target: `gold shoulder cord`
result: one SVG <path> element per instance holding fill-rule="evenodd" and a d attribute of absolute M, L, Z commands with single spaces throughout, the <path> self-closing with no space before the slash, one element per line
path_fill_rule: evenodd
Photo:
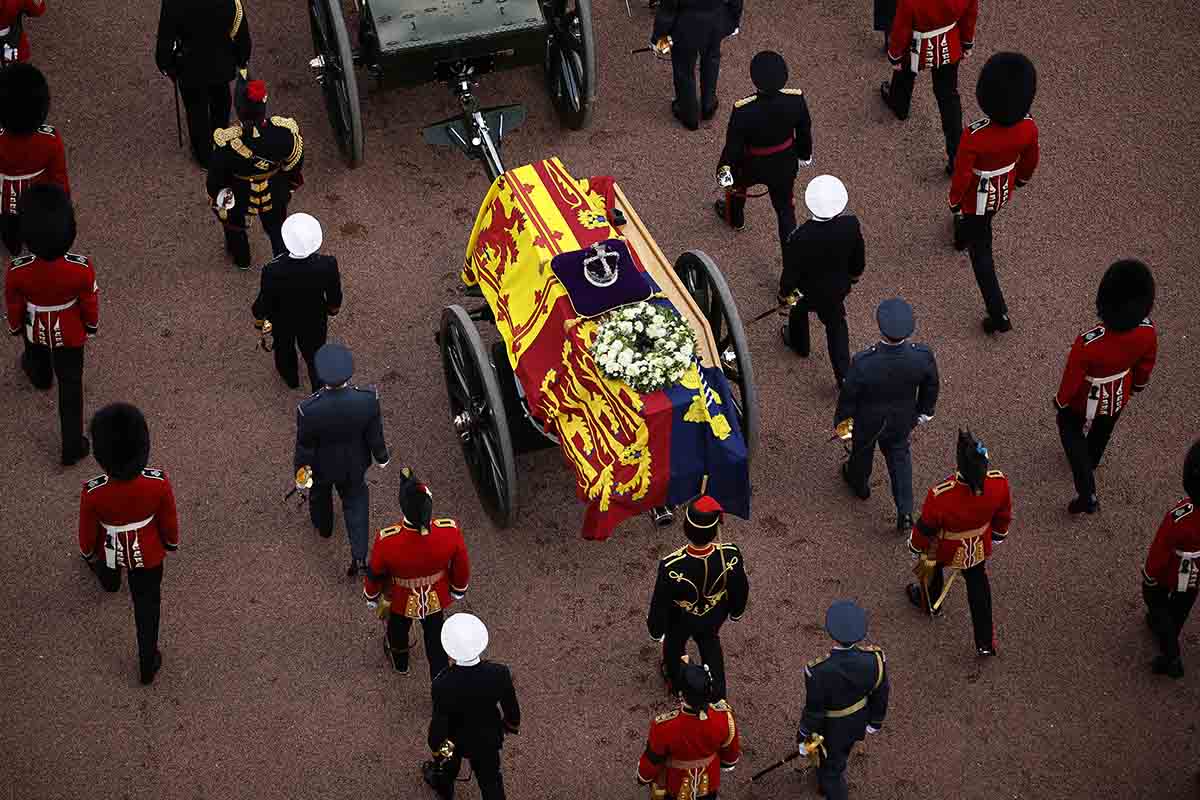
<path fill-rule="evenodd" d="M 235 38 L 243 20 L 243 9 L 240 0 L 233 0 L 234 4 L 235 12 L 234 20 L 231 26 L 229 35 L 231 40 Z"/>

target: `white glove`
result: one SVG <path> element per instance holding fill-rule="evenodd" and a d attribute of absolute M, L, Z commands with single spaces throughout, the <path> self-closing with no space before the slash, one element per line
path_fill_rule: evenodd
<path fill-rule="evenodd" d="M 866 727 L 866 732 L 873 735 L 878 733 L 880 729 L 874 727 L 868 724 Z"/>
<path fill-rule="evenodd" d="M 732 772 L 736 769 L 735 765 L 726 766 L 722 765 L 720 769 L 723 772 L 727 773 Z"/>
<path fill-rule="evenodd" d="M 233 191 L 229 188 L 223 188 L 218 193 L 216 197 L 215 204 L 218 209 L 229 210 L 233 208 L 235 204 L 235 199 Z"/>
<path fill-rule="evenodd" d="M 663 636 L 659 637 L 655 637 L 651 636 L 652 641 L 659 642 L 657 643 L 662 643 L 665 639 L 665 633 Z"/>
<path fill-rule="evenodd" d="M 807 167 L 811 165 L 813 160 L 811 156 L 808 160 L 800 159 L 798 162 L 800 166 Z"/>
<path fill-rule="evenodd" d="M 934 416 L 930 415 L 920 414 L 917 418 L 918 425 L 922 425 L 932 420 Z"/>
<path fill-rule="evenodd" d="M 377 463 L 374 465 L 378 468 L 382 469 L 387 467 L 390 462 L 390 457 L 388 460 L 381 463 Z"/>
<path fill-rule="evenodd" d="M 733 186 L 734 182 L 730 167 L 722 164 L 717 173 L 717 177 L 718 185 L 722 188 L 728 188 Z"/>
<path fill-rule="evenodd" d="M 377 600 L 369 600 L 365 603 L 369 611 L 376 611 L 379 605 Z"/>
<path fill-rule="evenodd" d="M 461 593 L 455 592 L 451 590 L 450 593 L 451 598 L 456 601 L 463 600 L 465 597 L 465 592 Z"/>
<path fill-rule="evenodd" d="M 730 39 L 731 38 L 738 35 L 740 31 L 740 27 L 736 27 L 729 35 Z"/>

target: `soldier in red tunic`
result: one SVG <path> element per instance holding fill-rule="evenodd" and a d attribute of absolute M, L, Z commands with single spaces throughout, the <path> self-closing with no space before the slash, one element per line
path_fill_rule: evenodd
<path fill-rule="evenodd" d="M 1200 583 L 1200 515 L 1195 506 L 1200 497 L 1200 439 L 1193 444 L 1185 458 L 1183 480 L 1186 496 L 1167 512 L 1152 542 L 1143 570 L 1143 597 L 1148 609 L 1146 619 L 1158 642 L 1160 653 L 1152 662 L 1152 672 L 1178 678 L 1183 677 L 1183 665 L 1180 653 L 1179 636 L 1195 601 Z"/>
<path fill-rule="evenodd" d="M 21 198 L 22 235 L 33 254 L 13 259 L 7 274 L 5 296 L 10 335 L 24 335 L 23 369 L 36 389 L 48 390 L 57 376 L 62 443 L 62 464 L 70 467 L 89 453 L 89 441 L 83 434 L 83 366 L 84 344 L 98 329 L 98 292 L 94 268 L 87 257 L 68 252 L 74 241 L 76 229 L 73 211 L 66 193 L 57 186 L 37 185 L 25 191 Z"/>
<path fill-rule="evenodd" d="M 954 245 L 957 250 L 967 249 L 988 316 L 982 323 L 985 334 L 1011 331 L 1007 307 L 995 271 L 992 237 L 992 219 L 1011 198 L 1015 187 L 1022 187 L 1031 180 L 1039 162 L 1038 128 L 1029 114 L 1036 91 L 1036 70 L 1025 56 L 1015 53 L 998 53 L 988 60 L 980 74 L 976 88 L 977 101 L 987 116 L 972 123 L 962 135 L 953 163 L 953 171 L 948 200 L 954 219 Z"/>
<path fill-rule="evenodd" d="M 1099 509 L 1094 476 L 1120 415 L 1132 395 L 1147 388 L 1157 357 L 1157 333 L 1149 315 L 1153 306 L 1155 286 L 1152 274 L 1146 265 L 1136 260 L 1123 260 L 1115 263 L 1106 271 L 1098 290 L 1096 304 L 1101 323 L 1077 336 L 1072 346 L 1055 400 L 1060 438 L 1071 467 L 1077 496 L 1067 506 L 1071 514 L 1096 513 Z"/>
<path fill-rule="evenodd" d="M 150 445 L 148 427 L 140 410 L 130 404 L 116 403 L 99 410 L 90 422 L 96 458 L 106 472 L 84 483 L 80 503 L 79 545 L 82 558 L 92 567 L 105 591 L 116 592 L 120 588 L 122 568 L 126 570 L 134 609 L 141 683 L 150 684 L 163 663 L 158 647 L 163 566 L 166 552 L 178 550 L 179 540 L 176 506 L 171 485 L 162 469 L 147 469 Z"/>
<path fill-rule="evenodd" d="M 882 99 L 901 121 L 908 118 L 916 76 L 922 70 L 931 70 L 934 95 L 938 104 L 948 161 L 945 173 L 951 173 L 962 130 L 962 113 L 958 85 L 958 66 L 961 59 L 969 54 L 974 42 L 979 0 L 900 0 L 896 3 L 887 50 L 887 58 L 893 66 L 892 81 L 883 83 L 880 88 Z"/>
<path fill-rule="evenodd" d="M 46 12 L 45 0 L 0 0 L 0 66 L 29 61 L 31 57 L 31 49 L 28 37 L 23 25 L 24 17 L 40 17 Z"/>
<path fill-rule="evenodd" d="M 0 71 L 0 235 L 11 256 L 18 256 L 23 248 L 17 204 L 21 191 L 35 184 L 55 184 L 69 195 L 70 190 L 62 138 L 54 128 L 46 124 L 50 98 L 47 83 L 41 72 L 32 65 L 16 64 Z"/>
<path fill-rule="evenodd" d="M 988 451 L 981 442 L 968 432 L 960 431 L 957 448 L 957 471 L 928 492 L 918 520 L 910 536 L 909 547 L 919 558 L 917 573 L 923 583 L 909 585 L 906 590 L 910 601 L 925 612 L 938 614 L 946 585 L 942 570 L 949 568 L 961 571 L 966 584 L 977 652 L 980 657 L 994 656 L 996 652 L 993 629 L 991 590 L 985 566 L 995 543 L 1003 542 L 1008 533 L 1013 518 L 1009 482 L 1001 471 L 988 469 Z"/>
<path fill-rule="evenodd" d="M 404 521 L 379 531 L 373 547 L 364 582 L 364 593 L 370 608 L 377 609 L 385 587 L 390 585 L 384 605 L 387 615 L 387 631 L 384 645 L 397 672 L 407 675 L 409 667 L 409 634 L 413 620 L 421 621 L 431 681 L 449 664 L 440 639 L 445 610 L 456 600 L 462 599 L 468 589 L 470 566 L 463 534 L 455 521 L 447 518 L 433 519 L 432 492 L 406 468 L 402 472 L 399 498 Z"/>
<path fill-rule="evenodd" d="M 639 762 L 637 779 L 640 784 L 653 784 L 651 797 L 666 800 L 717 800 L 720 783 L 720 772 L 733 770 L 741 754 L 741 745 L 732 710 L 725 701 L 711 702 L 712 680 L 706 668 L 689 664 L 681 671 L 682 703 L 679 709 L 656 717 L 650 727 L 647 744 Z"/>

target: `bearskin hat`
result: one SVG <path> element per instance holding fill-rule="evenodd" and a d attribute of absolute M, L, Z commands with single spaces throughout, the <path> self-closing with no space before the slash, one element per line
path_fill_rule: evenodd
<path fill-rule="evenodd" d="M 1186 492 L 1193 502 L 1200 502 L 1200 440 L 1197 440 L 1189 450 L 1185 459 L 1183 471 L 1183 483 Z"/>
<path fill-rule="evenodd" d="M 1016 125 L 1029 113 L 1036 93 L 1036 71 L 1031 61 L 1023 55 L 1015 52 L 1000 52 L 989 58 L 980 73 L 976 88 L 976 98 L 981 109 L 994 123 L 1004 126 Z"/>
<path fill-rule="evenodd" d="M 406 467 L 401 472 L 401 479 L 399 491 L 399 501 L 402 512 L 406 521 L 416 529 L 423 533 L 428 532 L 432 521 L 433 505 L 431 492 L 426 485 L 417 480 L 410 469 Z"/>
<path fill-rule="evenodd" d="M 66 254 L 74 243 L 76 235 L 76 223 L 72 205 L 68 196 L 59 186 L 51 184 L 39 184 L 30 187 L 21 193 L 18 203 L 21 237 L 33 254 L 45 260 L 55 260 Z"/>
<path fill-rule="evenodd" d="M 692 544 L 699 546 L 707 545 L 717 536 L 723 516 L 723 509 L 717 501 L 708 495 L 702 495 L 690 503 L 686 509 L 683 524 L 685 535 Z"/>
<path fill-rule="evenodd" d="M 1155 295 L 1155 283 L 1150 269 L 1139 260 L 1125 259 L 1116 262 L 1109 267 L 1099 285 L 1096 301 L 1098 315 L 1107 327 L 1115 331 L 1125 331 L 1135 329 L 1151 313 Z"/>
<path fill-rule="evenodd" d="M 115 480 L 131 480 L 139 475 L 149 462 L 150 440 L 147 423 L 141 411 L 131 404 L 119 402 L 105 406 L 93 416 L 90 426 L 93 451 L 97 462 Z"/>
<path fill-rule="evenodd" d="M 687 705 L 694 709 L 704 709 L 713 699 L 713 681 L 710 671 L 706 666 L 689 663 L 682 668 L 680 675 L 680 682 L 679 691 Z"/>
<path fill-rule="evenodd" d="M 778 92 L 785 87 L 788 79 L 788 69 L 785 59 L 778 53 L 773 51 L 765 50 L 756 54 L 752 59 L 750 67 L 751 79 L 757 90 L 764 93 Z"/>
<path fill-rule="evenodd" d="M 7 132 L 20 135 L 32 133 L 46 121 L 50 99 L 47 81 L 39 68 L 27 63 L 14 63 L 0 71 L 0 126 Z"/>
<path fill-rule="evenodd" d="M 964 482 L 976 493 L 982 493 L 986 477 L 989 461 L 989 456 L 986 446 L 969 431 L 960 430 L 958 434 L 957 453 L 957 469 Z"/>

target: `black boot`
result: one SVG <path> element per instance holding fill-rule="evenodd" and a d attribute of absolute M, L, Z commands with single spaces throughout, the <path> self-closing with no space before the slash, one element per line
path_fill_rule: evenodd
<path fill-rule="evenodd" d="M 144 685 L 150 685 L 154 680 L 162 664 L 162 660 L 161 653 L 156 650 L 151 664 L 143 664 L 140 671 L 140 682 Z"/>
<path fill-rule="evenodd" d="M 1174 679 L 1182 678 L 1184 674 L 1183 666 L 1181 658 L 1169 659 L 1161 655 L 1152 660 L 1151 669 L 1154 674 L 1164 674 Z"/>
<path fill-rule="evenodd" d="M 1069 503 L 1067 509 L 1070 514 L 1077 515 L 1085 513 L 1090 514 L 1098 513 L 1099 507 L 1099 502 L 1095 495 L 1088 498 L 1077 497 Z"/>

